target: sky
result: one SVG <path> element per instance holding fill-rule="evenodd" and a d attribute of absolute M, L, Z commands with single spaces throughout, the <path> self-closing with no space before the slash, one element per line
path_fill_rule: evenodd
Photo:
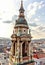
<path fill-rule="evenodd" d="M 35 39 L 45 38 L 45 0 L 23 0 L 23 2 L 24 6 L 23 4 L 25 11 L 25 17 L 28 23 L 29 27 L 31 30 L 31 34 L 34 40 Z M 10 38 L 11 34 L 13 33 L 13 29 L 15 22 L 16 19 L 18 18 L 20 5 L 21 0 L 0 0 L 0 37 Z"/>

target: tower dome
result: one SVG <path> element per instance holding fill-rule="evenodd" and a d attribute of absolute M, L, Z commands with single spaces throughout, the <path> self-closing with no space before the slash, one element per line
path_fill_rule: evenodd
<path fill-rule="evenodd" d="M 19 24 L 28 25 L 26 19 L 25 19 L 22 17 L 17 20 L 16 21 L 16 25 Z"/>
<path fill-rule="evenodd" d="M 16 19 L 15 27 L 21 26 L 29 28 L 28 27 L 28 26 L 27 22 L 25 18 L 24 11 L 25 11 L 23 7 L 23 1 L 21 1 L 21 5 L 19 11 L 19 16 L 17 20 Z"/>

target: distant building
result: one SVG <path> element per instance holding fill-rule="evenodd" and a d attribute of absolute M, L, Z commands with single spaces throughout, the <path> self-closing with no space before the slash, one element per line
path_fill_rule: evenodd
<path fill-rule="evenodd" d="M 36 43 L 34 44 L 33 42 L 33 56 L 35 63 L 35 65 L 45 65 L 45 54 L 44 49 L 45 51 L 44 47 L 45 49 L 45 44 L 36 45 L 38 44 Z"/>
<path fill-rule="evenodd" d="M 4 43 L 3 41 L 6 41 L 1 39 L 0 46 L 0 65 L 9 65 L 8 58 L 8 54 L 6 53 L 6 49 L 7 47 L 5 43 L 7 42 Z M 2 43 L 2 44 L 1 45 L 1 43 Z"/>
<path fill-rule="evenodd" d="M 24 11 L 25 11 L 23 7 L 23 1 L 21 1 L 21 6 L 19 10 L 19 16 L 17 20 L 16 21 L 14 28 L 13 34 L 11 35 L 11 39 L 12 43 L 10 52 L 9 61 L 9 65 L 34 65 L 34 62 L 32 58 L 31 48 L 30 43 L 31 45 L 31 37 L 32 39 L 31 35 L 30 30 L 28 26 L 27 22 L 24 15 Z M 29 34 L 28 32 L 29 30 Z"/>
<path fill-rule="evenodd" d="M 4 53 L 4 51 L 1 51 L 0 56 L 0 65 L 9 65 L 8 58 L 7 59 L 7 55 L 8 54 Z"/>
<path fill-rule="evenodd" d="M 11 46 L 11 40 L 7 38 L 1 38 L 0 41 L 0 54 L 3 50 L 4 52 L 4 49 L 10 50 Z"/>
<path fill-rule="evenodd" d="M 45 65 L 45 56 L 44 58 L 40 58 L 38 59 L 34 58 L 35 64 L 36 65 Z"/>

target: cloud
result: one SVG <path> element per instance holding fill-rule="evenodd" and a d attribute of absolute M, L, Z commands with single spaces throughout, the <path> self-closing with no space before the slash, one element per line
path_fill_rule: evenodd
<path fill-rule="evenodd" d="M 17 6 L 15 5 L 19 4 L 13 1 L 15 0 L 0 0 L 0 19 L 1 17 L 3 22 L 4 21 L 11 20 L 13 15 L 16 14 L 14 15 L 18 14 Z"/>
<path fill-rule="evenodd" d="M 41 1 L 38 8 L 40 9 L 45 6 L 44 1 Z"/>
<path fill-rule="evenodd" d="M 39 32 L 35 30 L 31 30 L 33 33 L 38 34 L 39 34 Z"/>
<path fill-rule="evenodd" d="M 38 10 L 45 6 L 44 1 L 39 1 L 41 2 L 34 2 L 29 4 L 27 8 L 27 17 L 30 18 L 34 15 L 36 14 L 37 10 Z"/>
<path fill-rule="evenodd" d="M 12 18 L 12 20 L 6 20 L 2 22 L 4 23 L 12 23 L 16 20 L 18 16 L 17 15 L 13 15 Z"/>
<path fill-rule="evenodd" d="M 44 37 L 44 35 L 43 37 L 41 32 L 40 34 L 40 31 L 35 30 L 31 30 L 31 33 L 34 40 L 35 37 L 35 39 L 39 38 L 37 39 Z"/>
<path fill-rule="evenodd" d="M 43 26 L 38 26 L 37 28 L 33 29 L 31 29 L 31 33 L 34 39 L 35 38 L 45 38 L 45 27 Z"/>
<path fill-rule="evenodd" d="M 3 23 L 12 23 L 12 21 L 3 21 Z"/>
<path fill-rule="evenodd" d="M 44 26 L 40 26 L 37 28 L 39 31 L 43 31 L 45 28 Z"/>
<path fill-rule="evenodd" d="M 13 15 L 14 16 L 13 18 L 13 20 L 17 18 L 14 15 L 18 15 L 19 14 L 19 11 L 18 11 L 20 7 L 21 0 L 0 0 L 0 18 L 2 18 L 2 21 L 5 21 L 6 22 L 7 20 L 11 20 Z M 25 1 L 27 1 L 27 0 L 24 0 L 24 3 L 25 3 Z M 16 5 L 18 5 L 16 6 Z M 1 19 L 0 19 L 1 20 Z"/>
<path fill-rule="evenodd" d="M 0 18 L 1 21 L 3 19 L 1 18 Z"/>
<path fill-rule="evenodd" d="M 35 27 L 39 26 L 35 23 L 31 23 L 28 25 Z"/>
<path fill-rule="evenodd" d="M 45 34 L 45 29 L 41 32 L 44 32 Z"/>
<path fill-rule="evenodd" d="M 16 20 L 18 17 L 18 15 L 13 15 L 12 17 L 12 21 Z"/>
<path fill-rule="evenodd" d="M 35 18 L 34 21 L 38 22 L 40 20 L 37 18 Z"/>

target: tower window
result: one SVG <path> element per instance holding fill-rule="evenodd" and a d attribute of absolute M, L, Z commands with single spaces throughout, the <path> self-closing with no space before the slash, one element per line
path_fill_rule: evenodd
<path fill-rule="evenodd" d="M 21 32 L 21 30 L 18 31 Z"/>
<path fill-rule="evenodd" d="M 25 30 L 24 31 L 25 33 Z"/>

